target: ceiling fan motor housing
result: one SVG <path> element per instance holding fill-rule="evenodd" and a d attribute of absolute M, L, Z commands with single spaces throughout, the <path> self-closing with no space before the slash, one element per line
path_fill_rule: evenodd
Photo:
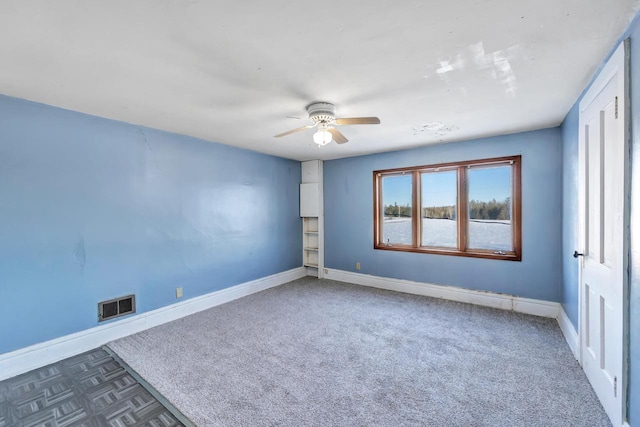
<path fill-rule="evenodd" d="M 334 123 L 335 119 L 335 106 L 332 104 L 324 102 L 319 102 L 317 103 L 310 104 L 307 108 L 310 120 L 316 124 L 321 123 L 329 124 L 330 123 Z"/>

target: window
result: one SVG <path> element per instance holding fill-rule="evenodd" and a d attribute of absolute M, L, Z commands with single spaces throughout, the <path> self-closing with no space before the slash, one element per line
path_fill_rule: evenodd
<path fill-rule="evenodd" d="M 374 248 L 378 249 L 512 260 L 521 260 L 521 225 L 520 174 L 521 156 L 508 157 L 379 171 L 374 171 Z"/>

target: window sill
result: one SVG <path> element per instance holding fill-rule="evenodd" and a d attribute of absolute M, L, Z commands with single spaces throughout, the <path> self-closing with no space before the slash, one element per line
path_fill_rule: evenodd
<path fill-rule="evenodd" d="M 373 249 L 380 250 L 385 250 L 403 252 L 443 255 L 465 257 L 491 259 L 513 261 L 521 261 L 521 255 L 514 252 L 508 252 L 504 254 L 496 254 L 491 251 L 477 250 L 461 252 L 455 249 L 435 248 L 418 248 L 402 245 L 395 245 L 391 246 L 383 245 L 376 245 Z"/>

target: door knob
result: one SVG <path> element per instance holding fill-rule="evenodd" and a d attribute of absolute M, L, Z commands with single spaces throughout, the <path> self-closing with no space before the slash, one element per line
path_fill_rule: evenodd
<path fill-rule="evenodd" d="M 584 256 L 584 254 L 583 253 L 579 253 L 576 251 L 574 251 L 573 256 L 574 258 L 578 258 L 580 256 Z"/>

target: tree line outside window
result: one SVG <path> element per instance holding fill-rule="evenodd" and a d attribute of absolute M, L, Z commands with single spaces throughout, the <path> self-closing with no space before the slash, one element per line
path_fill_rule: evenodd
<path fill-rule="evenodd" d="M 493 220 L 510 220 L 511 197 L 507 197 L 502 201 L 497 201 L 493 198 L 490 202 L 473 200 L 469 200 L 469 217 L 474 219 Z M 457 210 L 455 205 L 449 205 L 447 206 L 431 206 L 422 208 L 422 217 L 433 219 L 456 219 L 456 212 Z M 408 204 L 401 206 L 396 203 L 392 205 L 385 205 L 384 210 L 384 216 L 388 218 L 410 218 L 412 215 L 412 207 Z"/>

